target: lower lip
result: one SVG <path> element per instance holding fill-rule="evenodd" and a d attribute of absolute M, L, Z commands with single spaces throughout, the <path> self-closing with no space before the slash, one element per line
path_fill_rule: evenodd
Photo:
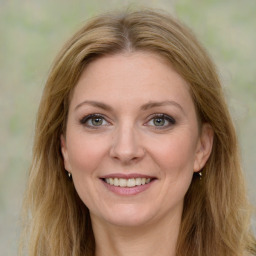
<path fill-rule="evenodd" d="M 153 180 L 150 182 L 144 185 L 142 185 L 131 187 L 124 187 L 114 186 L 109 184 L 102 180 L 103 183 L 107 189 L 114 193 L 118 195 L 127 196 L 132 195 L 136 195 L 148 189 L 155 181 L 156 180 Z"/>

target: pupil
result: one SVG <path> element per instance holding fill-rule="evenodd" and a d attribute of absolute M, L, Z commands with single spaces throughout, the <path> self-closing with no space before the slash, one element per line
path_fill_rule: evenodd
<path fill-rule="evenodd" d="M 97 126 L 101 125 L 103 121 L 102 118 L 96 117 L 97 118 L 93 118 L 92 121 L 93 125 Z"/>
<path fill-rule="evenodd" d="M 158 118 L 154 119 L 154 124 L 157 126 L 163 126 L 165 122 L 166 121 L 162 118 Z"/>

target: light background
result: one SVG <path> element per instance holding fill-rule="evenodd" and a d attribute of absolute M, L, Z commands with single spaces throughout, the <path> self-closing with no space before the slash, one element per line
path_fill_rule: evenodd
<path fill-rule="evenodd" d="M 133 1 L 101 0 L 95 1 L 83 0 L 36 0 L 12 0 L 8 1 L 0 0 L 0 255 L 17 255 L 17 243 L 19 235 L 19 215 L 28 167 L 31 159 L 31 150 L 35 117 L 43 86 L 53 59 L 64 42 L 90 17 L 103 11 L 129 6 L 132 8 L 138 6 L 161 8 L 177 16 L 191 28 L 210 53 L 218 68 L 225 92 L 236 127 L 241 147 L 242 161 L 247 182 L 249 195 L 254 205 L 256 205 L 256 154 L 256 139 L 255 135 L 256 129 L 256 7 L 256 0 L 161 0 Z"/>

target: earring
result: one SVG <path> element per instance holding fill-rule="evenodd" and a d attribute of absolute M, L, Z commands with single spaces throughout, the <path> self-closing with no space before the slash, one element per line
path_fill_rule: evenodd
<path fill-rule="evenodd" d="M 198 172 L 199 179 L 202 180 L 202 177 L 203 175 L 201 170 L 200 172 Z"/>
<path fill-rule="evenodd" d="M 67 171 L 67 174 L 70 180 L 72 178 L 72 174 L 71 173 Z"/>

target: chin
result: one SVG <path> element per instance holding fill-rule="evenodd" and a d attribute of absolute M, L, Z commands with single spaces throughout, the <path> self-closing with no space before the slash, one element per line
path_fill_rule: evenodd
<path fill-rule="evenodd" d="M 110 224 L 121 227 L 138 227 L 143 226 L 149 222 L 150 218 L 149 218 L 142 216 L 118 216 L 120 217 L 113 219 L 112 217 L 109 221 Z"/>
<path fill-rule="evenodd" d="M 141 206 L 139 210 L 137 207 L 131 207 L 131 205 L 124 205 L 120 206 L 120 205 L 117 207 L 113 207 L 109 213 L 105 212 L 96 218 L 100 218 L 103 222 L 109 223 L 116 226 L 123 227 L 135 227 L 142 226 L 149 222 L 153 217 L 152 210 L 151 212 L 147 211 L 146 211 L 145 207 L 141 209 Z"/>

